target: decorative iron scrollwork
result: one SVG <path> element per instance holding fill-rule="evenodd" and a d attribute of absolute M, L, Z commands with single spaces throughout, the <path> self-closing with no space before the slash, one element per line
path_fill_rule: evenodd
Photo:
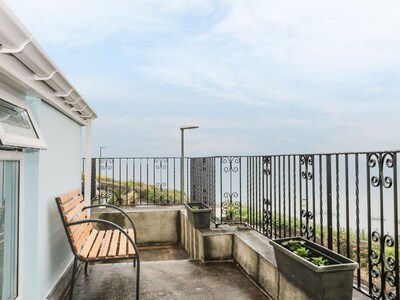
<path fill-rule="evenodd" d="M 264 214 L 263 212 L 264 218 L 263 228 L 264 230 L 264 234 L 268 236 L 268 237 L 272 237 L 272 225 L 271 227 L 272 222 L 271 205 L 271 201 L 268 199 L 264 199 L 263 204 L 264 202 Z"/>
<path fill-rule="evenodd" d="M 373 231 L 371 234 L 372 245 L 371 246 L 369 255 L 370 269 L 371 277 L 375 280 L 369 283 L 373 298 L 380 299 L 397 299 L 396 290 L 395 288 L 398 283 L 398 278 L 396 278 L 396 266 L 398 263 L 397 258 L 392 254 L 390 254 L 389 249 L 395 247 L 395 240 L 391 235 L 387 234 L 382 236 L 383 232 Z M 384 153 L 372 153 L 368 154 L 367 161 L 368 166 L 371 170 L 377 167 L 378 171 L 377 175 L 373 176 L 369 179 L 372 187 L 390 189 L 393 185 L 393 181 L 392 177 L 385 174 L 385 168 L 390 169 L 394 169 L 394 155 L 390 152 L 386 152 Z"/>
<path fill-rule="evenodd" d="M 101 170 L 112 170 L 113 168 L 113 159 L 109 159 L 103 158 L 101 160 L 100 158 L 100 162 L 99 166 Z"/>
<path fill-rule="evenodd" d="M 379 175 L 377 176 L 372 176 L 371 181 L 371 185 L 374 187 L 378 187 L 382 185 L 385 188 L 391 188 L 393 183 L 393 181 L 391 177 L 387 176 L 384 175 L 384 168 L 385 164 L 388 168 L 393 168 L 393 153 L 388 152 L 383 154 L 373 153 L 369 154 L 368 161 L 368 165 L 370 169 L 375 168 L 377 164 L 378 165 L 379 171 Z"/>
<path fill-rule="evenodd" d="M 264 234 L 268 236 L 268 237 L 272 237 L 272 203 L 270 199 L 264 197 L 263 202 L 263 228 Z M 268 178 L 271 174 L 271 157 L 267 156 L 266 156 L 264 157 L 263 158 L 263 173 L 267 178 L 266 177 L 266 182 L 268 182 Z"/>
<path fill-rule="evenodd" d="M 312 222 L 309 221 L 312 220 L 314 217 L 312 212 L 311 211 L 303 210 L 301 212 L 301 216 L 303 221 L 301 225 L 301 235 L 306 238 L 309 239 L 311 239 L 314 235 L 314 229 L 312 225 L 308 225 Z"/>
<path fill-rule="evenodd" d="M 313 176 L 312 172 L 308 170 L 308 167 L 313 165 L 313 156 L 309 155 L 301 155 L 300 158 L 300 163 L 303 167 L 304 165 L 304 170 L 301 171 L 301 175 L 303 179 L 310 180 L 312 180 Z"/>
<path fill-rule="evenodd" d="M 240 218 L 240 214 L 241 204 L 239 200 L 239 193 L 233 190 L 234 185 L 233 180 L 233 173 L 239 173 L 241 160 L 240 161 L 240 157 L 221 157 L 221 165 L 222 169 L 225 174 L 229 175 L 229 178 L 227 182 L 228 186 L 227 187 L 228 191 L 223 192 L 223 197 L 221 205 L 221 216 L 225 221 L 230 222 L 237 222 Z"/>
<path fill-rule="evenodd" d="M 382 298 L 387 299 L 397 299 L 396 295 L 394 291 L 387 291 L 386 283 L 392 288 L 396 286 L 397 280 L 395 274 L 396 260 L 394 256 L 390 254 L 387 258 L 386 255 L 387 248 L 394 247 L 395 242 L 393 237 L 387 234 L 385 234 L 382 239 L 380 235 L 377 231 L 373 231 L 371 235 L 373 242 L 378 244 L 380 248 L 379 250 L 372 248 L 370 251 L 371 274 L 372 278 L 380 282 L 371 282 L 371 289 L 373 297 L 378 299 Z M 382 285 L 383 282 L 383 291 L 378 285 Z M 383 261 L 383 270 L 381 267 Z"/>
<path fill-rule="evenodd" d="M 222 215 L 228 220 L 232 222 L 238 221 L 240 216 L 240 203 L 238 200 L 239 194 L 236 192 L 228 193 L 230 192 L 226 192 L 223 194 L 224 200 L 222 203 Z"/>
<path fill-rule="evenodd" d="M 264 174 L 266 175 L 270 175 L 271 173 L 271 157 L 263 157 L 264 169 Z"/>
<path fill-rule="evenodd" d="M 168 190 L 166 189 L 167 185 L 167 183 L 165 182 L 157 182 L 155 186 L 155 203 L 156 201 L 157 196 L 159 200 L 162 203 L 164 200 L 167 204 L 168 203 L 170 202 L 168 198 Z"/>
<path fill-rule="evenodd" d="M 167 167 L 167 159 L 163 158 L 161 159 L 156 159 L 154 160 L 155 168 L 158 170 L 166 169 Z"/>
<path fill-rule="evenodd" d="M 231 172 L 235 173 L 239 171 L 239 167 L 234 165 L 235 164 L 240 164 L 240 157 L 223 157 L 221 162 L 222 162 L 223 166 L 224 164 L 228 164 L 228 166 L 225 166 L 223 169 L 224 172 L 226 173 Z"/>
<path fill-rule="evenodd" d="M 170 200 L 168 196 L 167 184 L 165 180 L 166 176 L 162 176 L 165 175 L 163 170 L 167 170 L 167 164 L 168 162 L 166 158 L 158 158 L 154 160 L 154 165 L 155 169 L 159 171 L 159 175 L 158 177 L 159 181 L 155 183 L 154 200 L 155 204 L 157 201 L 157 197 L 160 204 L 164 203 L 169 204 Z"/>

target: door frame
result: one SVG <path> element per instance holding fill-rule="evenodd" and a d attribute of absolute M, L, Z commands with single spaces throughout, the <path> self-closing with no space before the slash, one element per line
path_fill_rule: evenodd
<path fill-rule="evenodd" d="M 19 161 L 19 188 L 18 219 L 18 249 L 17 272 L 17 296 L 14 300 L 19 300 L 23 299 L 23 261 L 24 245 L 23 241 L 24 231 L 23 223 L 24 207 L 24 161 L 24 153 L 20 151 L 6 151 L 0 150 L 0 161 Z"/>

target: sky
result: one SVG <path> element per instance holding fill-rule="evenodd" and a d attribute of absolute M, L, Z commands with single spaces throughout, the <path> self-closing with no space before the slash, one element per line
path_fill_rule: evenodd
<path fill-rule="evenodd" d="M 99 146 L 105 146 L 102 156 L 180 156 L 180 125 L 197 124 L 199 129 L 184 132 L 186 156 L 249 155 L 385 150 L 400 149 L 400 17 L 400 2 L 392 0 L 374 1 L 370 0 L 322 1 L 223 0 L 219 1 L 197 0 L 115 0 L 111 1 L 95 0 L 6 0 L 6 2 L 99 116 L 93 123 L 93 155 L 98 156 Z"/>

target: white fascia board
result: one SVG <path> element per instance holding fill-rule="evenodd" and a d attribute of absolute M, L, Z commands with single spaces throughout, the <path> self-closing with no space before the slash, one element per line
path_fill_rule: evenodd
<path fill-rule="evenodd" d="M 0 72 L 5 76 L 11 80 L 16 83 L 29 93 L 37 96 L 81 125 L 84 126 L 86 122 L 82 117 L 80 113 L 75 111 L 71 110 L 71 106 L 60 100 L 60 98 L 56 96 L 53 89 L 45 83 L 41 81 L 34 80 L 32 72 L 29 69 L 13 56 L 11 55 L 0 54 Z"/>

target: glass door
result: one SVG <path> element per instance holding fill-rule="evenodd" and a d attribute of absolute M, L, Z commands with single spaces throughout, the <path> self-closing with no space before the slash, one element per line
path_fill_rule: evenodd
<path fill-rule="evenodd" d="M 18 218 L 19 214 L 19 197 L 20 163 L 19 161 L 5 160 L 0 160 L 0 291 L 1 299 L 11 300 L 17 298 L 18 294 L 18 237 L 19 230 L 18 226 L 19 222 Z"/>

